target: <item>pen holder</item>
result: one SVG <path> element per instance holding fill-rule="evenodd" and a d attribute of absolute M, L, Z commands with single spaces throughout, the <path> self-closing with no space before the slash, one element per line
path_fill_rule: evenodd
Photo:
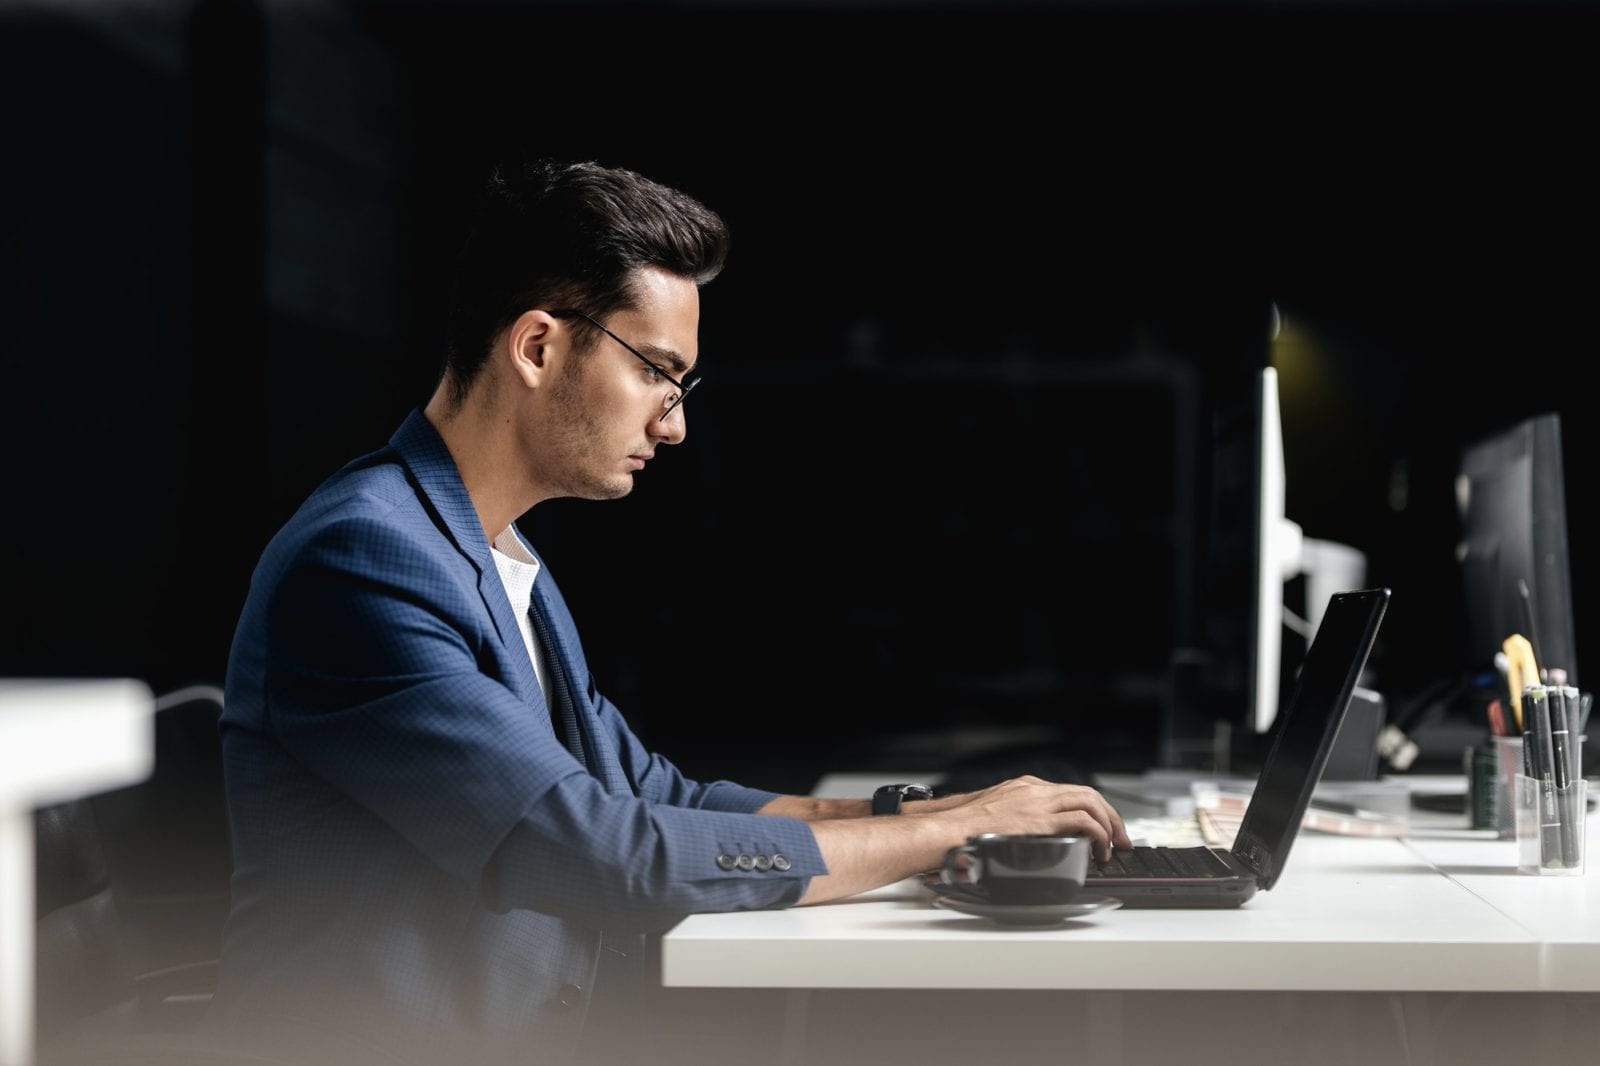
<path fill-rule="evenodd" d="M 1467 781 L 1467 809 L 1470 829 L 1499 829 L 1497 805 L 1506 805 L 1509 809 L 1509 795 L 1506 775 L 1501 772 L 1496 747 L 1487 739 L 1464 749 L 1462 758 L 1464 775 Z M 1508 837 L 1513 836 L 1513 832 L 1504 834 Z"/>
<path fill-rule="evenodd" d="M 1497 774 L 1492 780 L 1491 798 L 1486 806 L 1494 813 L 1494 826 L 1500 839 L 1511 839 L 1518 835 L 1515 817 L 1516 780 L 1524 769 L 1524 738 L 1520 736 L 1493 736 L 1492 741 L 1497 770 Z"/>
<path fill-rule="evenodd" d="M 1521 873 L 1548 875 L 1581 875 L 1584 871 L 1584 852 L 1587 781 L 1580 779 L 1560 789 L 1540 779 L 1519 773 L 1515 777 L 1514 797 L 1518 868 Z"/>

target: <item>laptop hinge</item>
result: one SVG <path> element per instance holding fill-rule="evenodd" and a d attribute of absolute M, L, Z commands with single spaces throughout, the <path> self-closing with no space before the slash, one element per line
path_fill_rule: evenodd
<path fill-rule="evenodd" d="M 1240 835 L 1235 840 L 1231 850 L 1235 858 L 1253 875 L 1263 887 L 1271 885 L 1275 879 L 1275 864 L 1271 849 L 1252 837 Z"/>

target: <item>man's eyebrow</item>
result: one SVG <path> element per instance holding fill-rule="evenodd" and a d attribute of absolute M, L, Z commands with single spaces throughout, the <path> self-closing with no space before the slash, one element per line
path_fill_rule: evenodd
<path fill-rule="evenodd" d="M 638 350 L 654 363 L 671 372 L 673 376 L 681 378 L 687 372 L 693 369 L 693 364 L 688 363 L 681 354 L 674 350 L 651 345 L 641 345 Z"/>

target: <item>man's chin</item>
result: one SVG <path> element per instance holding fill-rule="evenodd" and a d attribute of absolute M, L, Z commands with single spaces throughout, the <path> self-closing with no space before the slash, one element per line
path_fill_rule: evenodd
<path fill-rule="evenodd" d="M 593 498 L 600 499 L 620 499 L 630 494 L 634 488 L 634 475 L 630 473 L 612 481 L 600 487 L 602 493 Z"/>

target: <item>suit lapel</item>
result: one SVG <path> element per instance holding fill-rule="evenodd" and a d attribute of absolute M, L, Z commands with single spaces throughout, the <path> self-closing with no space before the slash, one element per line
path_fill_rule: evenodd
<path fill-rule="evenodd" d="M 553 703 L 562 716 L 570 709 L 574 751 L 609 793 L 629 794 L 633 791 L 611 746 L 605 742 L 599 723 L 587 700 L 587 670 L 583 665 L 576 632 L 549 574 L 542 572 L 534 584 L 530 615 L 548 660 Z"/>
<path fill-rule="evenodd" d="M 543 703 L 537 677 L 523 647 L 520 628 L 497 569 L 490 555 L 490 547 L 476 510 L 460 476 L 459 469 L 441 437 L 419 409 L 414 409 L 389 441 L 412 474 L 426 505 L 430 507 L 457 549 L 476 569 L 479 594 L 510 662 L 509 683 L 516 694 L 526 702 Z"/>
<path fill-rule="evenodd" d="M 552 718 L 558 735 L 577 759 L 592 769 L 592 765 L 585 755 L 585 747 L 579 725 L 576 703 L 573 697 L 566 664 L 568 660 L 552 639 L 551 628 L 543 614 L 542 605 L 537 602 L 540 598 L 536 590 L 529 611 L 529 615 L 537 641 L 545 651 L 548 667 L 547 679 L 550 689 L 547 702 L 555 709 Z"/>
<path fill-rule="evenodd" d="M 551 693 L 547 701 L 525 648 L 515 612 L 524 606 L 511 604 L 490 553 L 491 549 L 452 455 L 431 424 L 419 409 L 413 410 L 389 442 L 413 475 L 425 502 L 460 552 L 477 569 L 479 594 L 497 632 L 511 672 L 507 682 L 526 703 L 546 714 L 556 735 L 610 792 L 626 794 L 632 790 L 616 759 L 599 737 L 599 725 L 580 695 L 576 633 L 569 633 L 570 620 L 554 623 L 553 618 L 569 619 L 563 606 L 558 613 L 551 601 L 553 585 L 545 572 L 535 581 L 532 602 L 526 606 L 549 667 Z"/>

